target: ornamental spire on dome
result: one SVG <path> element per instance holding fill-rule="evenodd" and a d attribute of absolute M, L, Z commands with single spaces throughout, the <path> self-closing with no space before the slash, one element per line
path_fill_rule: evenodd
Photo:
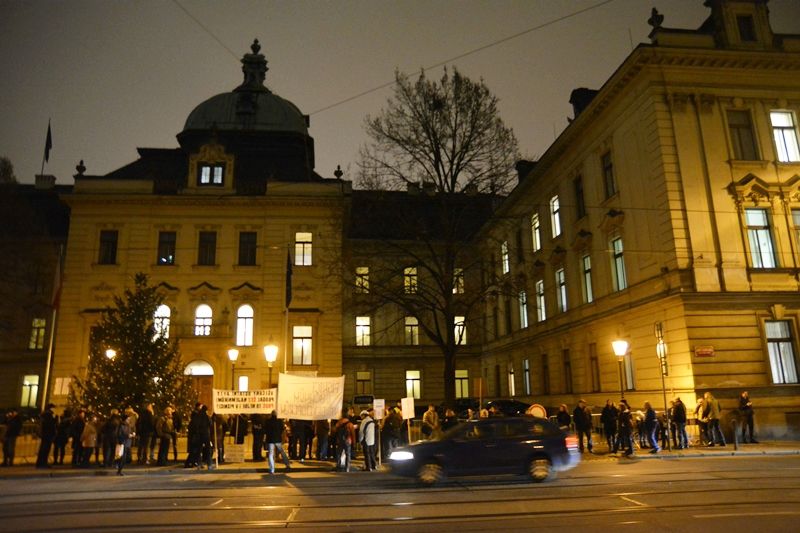
<path fill-rule="evenodd" d="M 254 39 L 251 49 L 252 53 L 245 54 L 241 61 L 242 65 L 242 71 L 244 75 L 244 82 L 233 91 L 235 92 L 249 91 L 262 92 L 270 92 L 264 85 L 266 72 L 268 71 L 267 62 L 264 55 L 260 53 L 261 48 L 258 39 Z"/>

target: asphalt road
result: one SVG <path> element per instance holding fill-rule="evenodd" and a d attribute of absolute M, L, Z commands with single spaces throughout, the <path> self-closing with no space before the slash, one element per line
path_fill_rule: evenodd
<path fill-rule="evenodd" d="M 301 471 L 274 475 L 228 471 L 178 472 L 144 476 L 101 476 L 0 479 L 0 531 L 217 531 L 225 529 L 256 530 L 271 527 L 300 530 L 353 531 L 683 531 L 721 532 L 750 531 L 796 531 L 800 518 L 800 456 L 698 458 L 685 460 L 607 460 L 587 462 L 539 486 L 520 478 L 451 480 L 434 488 L 418 487 L 413 481 L 377 472 L 334 473 Z"/>

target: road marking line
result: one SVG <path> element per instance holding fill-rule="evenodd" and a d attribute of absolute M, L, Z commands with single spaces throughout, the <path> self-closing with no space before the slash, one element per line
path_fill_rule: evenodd
<path fill-rule="evenodd" d="M 296 516 L 299 511 L 299 507 L 294 507 L 288 517 L 286 518 L 285 523 L 289 523 L 293 522 Z"/>
<path fill-rule="evenodd" d="M 627 501 L 643 507 L 649 507 L 647 504 L 640 502 L 628 497 L 624 496 L 620 496 L 620 498 Z"/>
<path fill-rule="evenodd" d="M 220 499 L 215 502 L 211 504 L 211 506 L 215 506 L 224 501 L 222 500 L 224 499 Z"/>
<path fill-rule="evenodd" d="M 783 516 L 800 515 L 800 511 L 775 511 L 773 512 L 751 512 L 729 513 L 723 513 L 703 515 L 693 515 L 694 518 L 718 518 L 741 517 L 764 516 Z"/>

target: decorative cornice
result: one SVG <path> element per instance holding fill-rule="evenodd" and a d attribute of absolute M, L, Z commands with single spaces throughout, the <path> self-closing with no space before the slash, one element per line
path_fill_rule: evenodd
<path fill-rule="evenodd" d="M 250 301 L 255 300 L 263 293 L 262 289 L 253 285 L 248 282 L 244 282 L 238 286 L 231 288 L 228 292 L 236 299 L 246 301 Z"/>
<path fill-rule="evenodd" d="M 188 289 L 188 294 L 190 295 L 190 299 L 203 301 L 208 300 L 216 300 L 221 292 L 220 288 L 214 286 L 207 282 L 202 282 L 202 283 L 194 287 Z"/>

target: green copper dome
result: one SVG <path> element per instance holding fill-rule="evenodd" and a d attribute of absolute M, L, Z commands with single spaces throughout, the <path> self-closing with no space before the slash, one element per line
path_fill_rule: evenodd
<path fill-rule="evenodd" d="M 294 104 L 272 93 L 264 84 L 265 74 L 268 69 L 265 57 L 259 53 L 261 47 L 256 39 L 251 47 L 252 53 L 245 55 L 242 60 L 244 79 L 243 83 L 231 92 L 216 95 L 201 103 L 188 115 L 183 132 L 203 130 L 272 132 L 308 134 L 308 119 Z"/>

